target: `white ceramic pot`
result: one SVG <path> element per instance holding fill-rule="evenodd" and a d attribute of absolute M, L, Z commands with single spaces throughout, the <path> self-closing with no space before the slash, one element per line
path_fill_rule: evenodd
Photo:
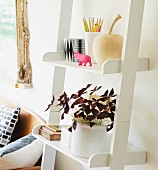
<path fill-rule="evenodd" d="M 104 126 L 93 126 L 92 128 L 87 125 L 78 123 L 75 131 L 73 131 L 72 136 L 71 151 L 73 155 L 86 158 L 89 158 L 92 154 L 97 153 L 105 152 L 106 150 L 107 134 L 106 127 Z"/>
<path fill-rule="evenodd" d="M 97 36 L 101 34 L 100 32 L 85 32 L 85 51 L 87 55 L 90 55 L 92 63 L 96 63 L 96 62 L 93 56 L 93 42 Z"/>

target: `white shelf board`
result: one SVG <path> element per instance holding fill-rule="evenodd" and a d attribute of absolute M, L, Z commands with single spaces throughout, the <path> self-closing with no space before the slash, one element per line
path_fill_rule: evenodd
<path fill-rule="evenodd" d="M 65 60 L 64 52 L 47 52 L 49 53 L 45 53 L 45 55 L 43 57 L 43 61 L 52 63 L 53 64 L 56 66 L 63 67 L 69 67 L 78 69 L 94 73 L 101 74 L 109 74 L 120 73 L 123 64 L 123 60 L 118 59 L 114 59 L 108 60 L 103 63 L 101 67 L 100 66 L 96 64 L 92 64 L 92 66 L 89 66 L 89 63 L 87 63 L 87 66 L 79 66 L 77 62 L 74 62 Z M 149 58 L 138 58 L 138 62 L 137 71 L 145 71 L 149 70 Z"/>
<path fill-rule="evenodd" d="M 70 148 L 65 148 L 67 147 L 62 146 L 60 141 L 50 141 L 40 135 L 39 134 L 39 130 L 41 126 L 42 125 L 38 125 L 36 126 L 35 126 L 32 133 L 35 137 L 43 142 L 48 145 L 60 152 L 71 158 L 80 163 L 85 165 L 90 168 L 101 167 L 109 167 L 110 165 L 109 160 L 111 155 L 109 149 L 107 149 L 107 152 L 102 153 L 98 153 L 91 155 L 89 159 L 79 157 L 72 155 L 71 150 Z M 147 152 L 141 149 L 134 147 L 136 146 L 128 145 L 127 157 L 126 161 L 126 165 L 131 165 L 142 164 L 146 163 L 147 156 Z"/>

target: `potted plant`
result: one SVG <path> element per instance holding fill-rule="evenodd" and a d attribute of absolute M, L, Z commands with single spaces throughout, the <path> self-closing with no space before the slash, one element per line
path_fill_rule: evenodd
<path fill-rule="evenodd" d="M 89 149 L 89 144 L 90 140 L 98 142 L 100 141 L 96 138 L 102 137 L 101 141 L 105 142 L 103 137 L 105 136 L 106 139 L 106 132 L 112 129 L 113 127 L 114 118 L 116 106 L 116 94 L 114 94 L 114 90 L 113 88 L 109 91 L 110 90 L 106 90 L 103 94 L 99 95 L 96 95 L 96 92 L 102 88 L 102 86 L 97 86 L 90 90 L 89 88 L 90 88 L 92 84 L 87 84 L 87 86 L 78 90 L 77 93 L 74 93 L 69 97 L 65 91 L 58 99 L 58 103 L 59 102 L 56 106 L 60 106 L 61 108 L 62 113 L 61 115 L 61 119 L 64 119 L 65 115 L 70 115 L 72 118 L 72 124 L 68 130 L 73 133 L 72 142 L 72 151 L 75 155 L 84 157 L 88 157 L 94 152 L 95 152 L 94 146 Z M 46 111 L 54 104 L 55 98 L 53 94 L 53 98 L 51 102 L 45 111 Z M 79 150 L 88 150 L 88 153 L 77 153 L 81 151 Z M 94 137 L 90 137 L 89 135 L 91 134 L 91 136 L 93 132 L 94 133 Z M 101 128 L 104 130 L 102 130 L 104 134 L 100 134 L 101 130 Z M 97 148 L 101 146 L 100 144 L 96 144 Z M 79 146 L 82 142 L 84 146 L 85 147 Z M 92 132 L 87 132 L 85 128 L 91 131 Z M 95 133 L 96 129 L 99 129 L 99 131 Z M 80 133 L 79 137 L 75 135 L 79 135 L 76 133 Z M 84 128 L 82 127 L 85 127 L 83 131 L 79 131 Z M 102 151 L 103 147 L 98 150 Z M 85 142 L 87 142 L 87 146 L 86 147 Z M 76 149 L 79 151 L 74 151 Z M 83 135 L 83 138 L 80 136 Z M 105 143 L 104 144 L 104 149 L 105 147 Z M 88 139 L 85 138 L 88 137 Z"/>

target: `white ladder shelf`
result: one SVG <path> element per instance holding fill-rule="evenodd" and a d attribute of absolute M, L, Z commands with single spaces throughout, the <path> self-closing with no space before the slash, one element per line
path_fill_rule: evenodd
<path fill-rule="evenodd" d="M 133 161 L 132 164 L 145 163 L 146 161 L 147 152 L 140 150 L 135 149 L 138 152 L 131 151 L 130 154 L 127 148 L 131 114 L 132 108 L 133 96 L 136 74 L 137 71 L 144 71 L 149 69 L 148 62 L 149 64 L 149 58 L 138 58 L 141 31 L 144 6 L 145 0 L 131 0 L 126 42 L 124 44 L 123 50 L 123 54 L 124 58 L 121 60 L 110 60 L 105 62 L 100 69 L 96 64 L 92 68 L 88 67 L 78 67 L 75 63 L 64 61 L 63 39 L 69 36 L 71 17 L 72 8 L 73 0 L 62 0 L 61 5 L 61 9 L 59 27 L 57 47 L 57 53 L 49 52 L 44 55 L 44 61 L 50 62 L 55 65 L 54 70 L 54 77 L 52 93 L 56 96 L 59 96 L 62 92 L 64 88 L 64 85 L 66 68 L 70 67 L 80 69 L 91 72 L 104 74 L 115 73 L 122 73 L 121 90 L 120 89 L 119 101 L 114 126 L 114 132 L 112 136 L 111 145 L 109 151 L 106 153 L 93 156 L 88 160 L 85 161 L 89 162 L 85 164 L 90 167 L 109 166 L 111 170 L 123 170 L 127 162 L 128 164 L 128 159 L 133 160 L 136 156 L 140 161 Z M 72 154 L 68 152 L 61 148 L 59 143 L 47 141 L 38 134 L 38 127 L 36 127 L 33 132 L 34 135 L 45 143 L 42 165 L 42 170 L 52 170 L 54 166 L 56 151 L 59 151 L 72 158 Z M 50 116 L 47 124 L 58 124 L 60 119 L 56 109 L 52 108 L 50 112 Z M 75 160 L 81 163 L 85 163 L 82 161 L 78 158 L 74 157 Z M 101 161 L 97 163 L 95 160 L 99 161 L 98 160 L 99 157 Z M 108 161 L 103 162 L 108 156 Z M 65 16 L 65 11 L 68 12 Z"/>
<path fill-rule="evenodd" d="M 50 141 L 40 135 L 39 134 L 39 129 L 40 129 L 42 125 L 37 125 L 33 130 L 33 134 L 36 138 L 41 140 L 42 141 L 46 144 L 58 151 L 64 154 L 78 162 L 85 165 L 90 168 L 103 167 L 109 167 L 109 160 L 111 156 L 110 153 L 110 149 L 108 146 L 106 152 L 100 153 L 95 154 L 91 155 L 89 159 L 78 157 L 71 154 L 71 149 L 63 146 L 63 144 L 59 141 Z M 126 165 L 141 164 L 147 163 L 146 162 L 146 151 L 145 151 L 134 146 L 128 144 L 127 151 Z M 106 139 L 110 140 L 107 142 L 110 143 L 111 135 L 112 134 L 108 134 L 109 137 Z"/>

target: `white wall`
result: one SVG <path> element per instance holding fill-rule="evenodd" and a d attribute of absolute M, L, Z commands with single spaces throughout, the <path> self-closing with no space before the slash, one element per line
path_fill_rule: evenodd
<path fill-rule="evenodd" d="M 157 88 L 158 84 L 158 60 L 157 55 L 158 40 L 157 35 L 158 25 L 157 20 L 158 16 L 158 12 L 156 8 L 158 5 L 158 1 L 154 0 L 150 0 L 150 2 L 146 0 L 140 51 L 140 56 L 150 56 L 150 71 L 142 73 L 138 73 L 136 82 L 135 91 L 130 137 L 129 138 L 130 142 L 148 150 L 148 164 L 139 166 L 129 166 L 124 169 L 129 170 L 157 170 L 158 164 L 158 156 L 157 141 L 158 137 L 157 133 L 158 125 L 157 123 L 158 119 L 157 109 L 158 101 L 158 92 Z M 51 51 L 56 48 L 56 40 L 58 20 L 57 20 L 59 12 L 60 0 L 35 0 L 33 1 L 29 1 L 29 18 L 31 38 L 30 43 L 30 54 L 33 71 L 33 88 L 28 90 L 19 89 L 15 89 L 1 81 L 0 86 L 0 93 L 15 100 L 40 114 L 46 118 L 47 116 L 43 112 L 51 98 L 51 91 L 53 76 L 53 67 L 51 64 L 42 62 L 42 56 L 47 51 Z M 107 32 L 112 21 L 119 12 L 124 18 L 118 23 L 114 29 L 114 32 L 123 34 L 125 29 L 125 25 L 129 8 L 129 1 L 125 0 L 113 1 L 115 0 L 82 0 L 74 1 L 73 15 L 72 19 L 71 34 L 72 37 L 84 37 L 82 18 L 91 16 L 98 17 L 104 17 L 104 24 L 103 31 Z M 109 88 L 114 87 L 118 93 L 119 89 L 121 75 L 107 75 L 103 76 L 99 75 L 93 75 L 89 73 L 75 71 L 69 68 L 66 75 L 66 79 L 65 90 L 69 92 L 74 91 L 88 83 L 91 82 L 95 85 L 103 85 L 104 88 Z M 82 170 L 88 170 L 88 168 L 84 167 L 62 155 L 59 155 L 56 163 L 56 170 L 65 170 L 69 169 Z M 107 170 L 105 168 L 92 169 L 95 170 Z"/>

